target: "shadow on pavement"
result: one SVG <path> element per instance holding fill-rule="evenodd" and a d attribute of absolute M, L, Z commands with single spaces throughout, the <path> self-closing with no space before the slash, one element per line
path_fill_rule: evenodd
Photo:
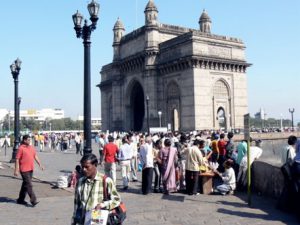
<path fill-rule="evenodd" d="M 16 200 L 8 197 L 0 197 L 0 203 L 16 203 Z"/>
<path fill-rule="evenodd" d="M 22 178 L 11 175 L 2 175 L 1 173 L 0 177 L 10 178 L 18 180 L 22 180 Z"/>
<path fill-rule="evenodd" d="M 277 220 L 285 222 L 284 219 L 279 216 L 278 216 L 275 214 L 270 215 L 267 211 L 265 215 L 253 213 L 247 212 L 241 212 L 238 208 L 235 212 L 235 210 L 230 210 L 222 208 L 217 210 L 220 213 L 225 213 L 223 214 L 233 215 L 245 218 L 262 219 L 260 220 L 279 221 Z"/>
<path fill-rule="evenodd" d="M 180 202 L 184 202 L 185 198 L 185 196 L 171 195 L 173 194 L 169 195 L 163 194 L 161 199 L 163 200 L 176 201 Z"/>
<path fill-rule="evenodd" d="M 72 173 L 72 171 L 68 170 L 61 170 L 58 172 L 65 173 Z"/>
<path fill-rule="evenodd" d="M 236 210 L 229 209 L 223 208 L 218 209 L 218 212 L 221 213 L 231 215 L 235 215 L 241 217 L 252 218 L 264 220 L 269 221 L 281 221 L 286 224 L 288 220 L 289 222 L 288 224 L 295 224 L 290 222 L 291 221 L 292 214 L 284 214 L 275 207 L 275 200 L 267 197 L 256 196 L 253 192 L 251 200 L 252 204 L 249 206 L 246 199 L 247 199 L 247 194 L 243 193 L 237 193 L 236 196 L 244 201 L 244 203 L 240 202 L 225 201 L 225 200 L 215 202 L 218 204 L 224 205 L 226 208 L 226 205 L 229 206 L 236 208 Z M 247 208 L 256 209 L 260 210 L 264 212 L 264 214 L 260 214 L 248 212 L 241 212 L 241 208 Z"/>

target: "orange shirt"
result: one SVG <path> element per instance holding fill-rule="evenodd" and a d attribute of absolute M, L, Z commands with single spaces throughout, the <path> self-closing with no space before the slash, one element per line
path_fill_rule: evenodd
<path fill-rule="evenodd" d="M 217 140 L 213 140 L 211 143 L 212 152 L 218 154 L 219 154 L 218 141 Z"/>
<path fill-rule="evenodd" d="M 16 157 L 16 159 L 19 159 L 19 166 L 20 172 L 24 172 L 33 171 L 34 169 L 34 161 L 36 153 L 36 152 L 33 146 L 29 145 L 28 146 L 23 144 L 21 144 L 18 150 Z"/>

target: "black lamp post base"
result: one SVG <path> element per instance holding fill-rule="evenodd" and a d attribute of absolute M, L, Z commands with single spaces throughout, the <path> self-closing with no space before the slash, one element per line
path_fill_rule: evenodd
<path fill-rule="evenodd" d="M 85 155 L 90 154 L 92 153 L 92 149 L 87 147 L 86 146 L 83 150 L 83 154 Z"/>
<path fill-rule="evenodd" d="M 12 153 L 12 157 L 10 161 L 8 162 L 11 163 L 15 163 L 16 162 L 16 158 L 17 150 L 19 150 L 14 148 Z"/>

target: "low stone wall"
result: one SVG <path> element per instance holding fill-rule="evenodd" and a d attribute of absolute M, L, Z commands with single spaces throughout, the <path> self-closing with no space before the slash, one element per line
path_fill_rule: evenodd
<path fill-rule="evenodd" d="M 260 161 L 255 161 L 252 166 L 252 186 L 255 191 L 259 192 L 263 195 L 265 195 L 271 197 L 278 198 L 284 186 L 284 178 L 279 167 L 278 166 L 274 166 L 264 162 Z"/>
<path fill-rule="evenodd" d="M 300 132 L 275 132 L 271 133 L 250 133 L 250 136 L 254 139 L 268 140 L 285 139 L 287 140 L 290 135 L 295 135 L 296 137 L 300 137 Z M 244 139 L 244 135 L 242 134 L 235 134 L 234 137 L 234 141 L 239 141 Z"/>

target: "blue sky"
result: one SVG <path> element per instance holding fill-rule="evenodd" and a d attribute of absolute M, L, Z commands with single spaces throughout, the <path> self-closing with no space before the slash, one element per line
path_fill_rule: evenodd
<path fill-rule="evenodd" d="M 19 79 L 19 93 L 22 98 L 21 109 L 61 108 L 65 110 L 65 115 L 74 118 L 83 114 L 83 49 L 82 40 L 76 38 L 71 17 L 78 9 L 86 18 L 90 18 L 86 6 L 91 1 L 83 0 L 16 0 L 12 1 L 1 1 L 0 13 L 1 25 L 0 48 L 0 83 L 1 87 L 0 108 L 13 109 L 14 94 L 13 90 L 14 85 L 9 66 L 18 56 L 23 61 Z M 290 118 L 289 108 L 295 108 L 294 118 L 300 119 L 300 102 L 297 97 L 300 80 L 299 72 L 300 48 L 300 1 L 296 0 L 285 1 L 279 0 L 228 0 L 224 1 L 216 0 L 154 0 L 159 12 L 159 22 L 198 29 L 198 21 L 204 7 L 212 20 L 212 33 L 234 37 L 241 38 L 247 46 L 246 53 L 248 62 L 254 65 L 248 69 L 248 94 L 249 112 L 253 115 L 261 107 L 265 108 L 268 117 L 279 118 L 281 113 L 284 118 Z M 100 91 L 96 86 L 100 81 L 100 71 L 102 66 L 112 61 L 112 45 L 113 35 L 112 28 L 119 16 L 128 33 L 139 27 L 144 25 L 144 8 L 149 0 L 97 0 L 100 4 L 100 14 L 97 28 L 92 35 L 91 63 L 92 99 L 92 117 L 100 117 Z"/>

